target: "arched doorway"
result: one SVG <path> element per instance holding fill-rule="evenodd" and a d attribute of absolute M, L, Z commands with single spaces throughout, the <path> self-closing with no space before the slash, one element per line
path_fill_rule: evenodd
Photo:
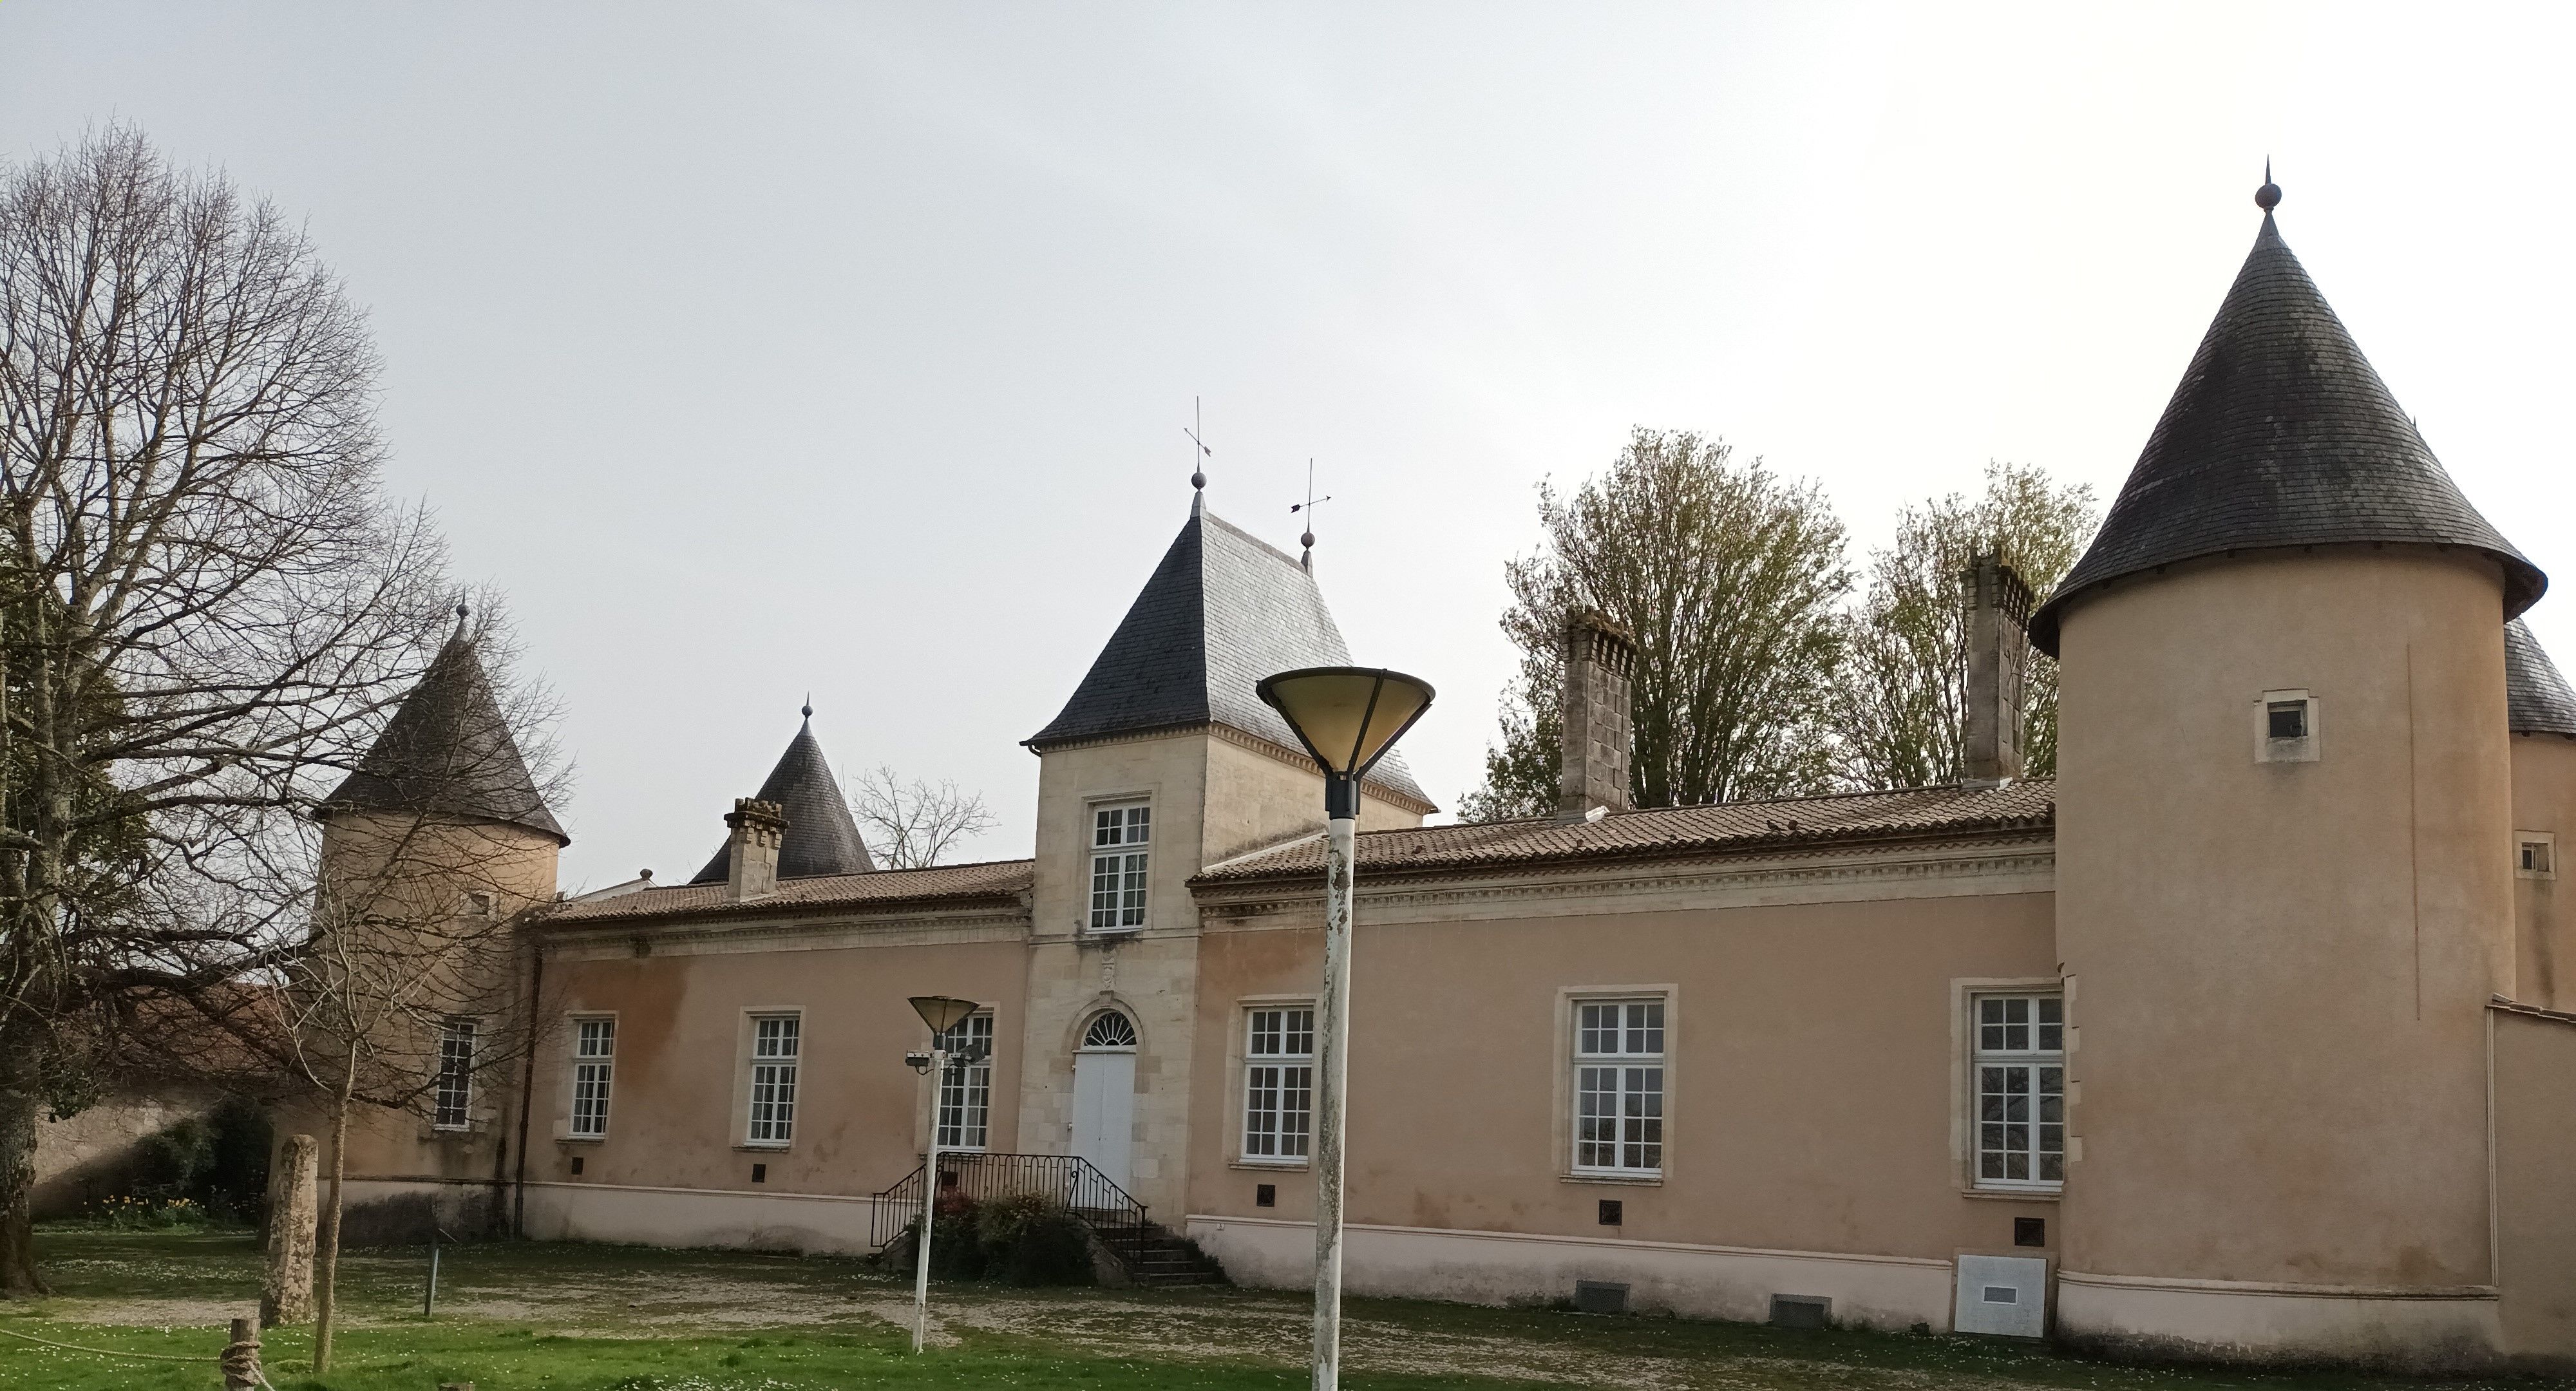
<path fill-rule="evenodd" d="M 1072 1150 L 1124 1190 L 1130 1183 L 1136 1052 L 1139 1038 L 1132 1019 L 1117 1009 L 1104 1009 L 1086 1023 L 1076 1055 Z"/>

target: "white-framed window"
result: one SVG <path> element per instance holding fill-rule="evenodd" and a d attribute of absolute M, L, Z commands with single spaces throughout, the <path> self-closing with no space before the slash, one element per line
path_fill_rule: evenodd
<path fill-rule="evenodd" d="M 2517 877 L 2535 879 L 2555 879 L 2554 833 L 2518 830 L 2515 834 L 2515 869 Z"/>
<path fill-rule="evenodd" d="M 1575 1083 L 1574 1147 L 1573 1164 L 1576 1171 L 1647 1177 L 1662 1173 L 1664 1136 L 1666 1002 L 1658 999 L 1576 1000 L 1573 1048 Z"/>
<path fill-rule="evenodd" d="M 603 1138 L 607 1134 L 615 1041 L 615 1020 L 611 1018 L 583 1018 L 575 1020 L 572 1104 L 569 1133 L 580 1138 Z"/>
<path fill-rule="evenodd" d="M 801 1050 L 801 1016 L 792 1014 L 754 1016 L 746 1140 L 750 1144 L 784 1146 L 792 1141 Z"/>
<path fill-rule="evenodd" d="M 1244 1159 L 1255 1161 L 1304 1160 L 1311 1152 L 1316 1010 L 1310 1006 L 1265 1006 L 1248 1010 L 1245 1076 Z"/>
<path fill-rule="evenodd" d="M 477 1021 L 469 1017 L 446 1020 L 441 1027 L 435 1088 L 433 1125 L 439 1130 L 465 1130 L 469 1125 L 477 1027 Z"/>
<path fill-rule="evenodd" d="M 1093 806 L 1089 924 L 1092 930 L 1118 930 L 1143 927 L 1146 921 L 1147 881 L 1150 855 L 1151 807 L 1146 802 Z"/>
<path fill-rule="evenodd" d="M 2063 997 L 2055 992 L 1981 994 L 1972 998 L 1972 1062 L 1976 1187 L 2056 1189 L 2063 1185 L 2065 1153 L 2064 1080 L 2065 1071 Z"/>
<path fill-rule="evenodd" d="M 2306 762 L 2318 759 L 2318 705 L 2308 690 L 2302 689 L 2263 691 L 2255 703 L 2258 762 Z"/>
<path fill-rule="evenodd" d="M 988 1147 L 994 1020 L 990 1013 L 978 1013 L 958 1022 L 939 1036 L 937 1047 L 955 1057 L 969 1057 L 972 1061 L 952 1062 L 940 1081 L 938 1116 L 938 1145 L 945 1150 L 980 1150 Z"/>

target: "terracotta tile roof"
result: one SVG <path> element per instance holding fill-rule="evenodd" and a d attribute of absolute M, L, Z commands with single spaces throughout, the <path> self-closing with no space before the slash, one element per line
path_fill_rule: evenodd
<path fill-rule="evenodd" d="M 2509 729 L 2514 733 L 2551 733 L 2576 737 L 2576 694 L 2519 617 L 2508 623 L 2505 630 L 2506 678 Z"/>
<path fill-rule="evenodd" d="M 1786 850 L 1873 841 L 2049 828 L 2053 825 L 2054 781 L 2040 778 L 1997 788 L 1942 787 L 1614 813 L 1586 823 L 1533 820 L 1369 832 L 1356 837 L 1359 870 L 1362 874 L 1493 868 Z M 1211 868 L 1192 882 L 1206 884 L 1323 874 L 1324 846 L 1319 835 Z"/>
<path fill-rule="evenodd" d="M 684 885 L 647 889 L 591 901 L 572 901 L 546 918 L 544 926 L 592 926 L 649 920 L 720 916 L 768 915 L 840 909 L 864 911 L 970 902 L 979 899 L 1014 899 L 1033 884 L 1033 861 L 1023 859 L 781 880 L 775 893 L 742 902 L 728 902 L 724 883 Z"/>
<path fill-rule="evenodd" d="M 2237 550 L 2334 543 L 2395 542 L 2464 547 L 2493 555 L 2505 570 L 2504 618 L 2519 614 L 2538 598 L 2547 580 L 2465 499 L 2286 244 L 2268 211 L 2255 243 L 2090 548 L 2031 620 L 2030 637 L 2053 656 L 2066 607 L 2096 585 L 2170 563 Z"/>
<path fill-rule="evenodd" d="M 1277 672 L 1305 667 L 1350 664 L 1350 654 L 1311 572 L 1299 562 L 1203 509 L 1194 511 L 1059 715 L 1025 743 L 1034 750 L 1089 738 L 1220 723 L 1292 751 L 1301 747 L 1281 716 L 1256 696 L 1256 682 Z M 1391 755 L 1365 778 L 1366 785 L 1433 806 L 1398 758 Z"/>

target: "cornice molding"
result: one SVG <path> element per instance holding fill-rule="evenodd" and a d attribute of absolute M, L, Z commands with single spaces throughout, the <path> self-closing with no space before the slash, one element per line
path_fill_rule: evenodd
<path fill-rule="evenodd" d="M 1314 760 L 1301 750 L 1293 749 L 1224 723 L 1211 721 L 1049 742 L 1042 746 L 1030 745 L 1040 756 L 1050 752 L 1144 742 L 1199 733 L 1259 754 L 1301 771 L 1316 772 Z M 1434 804 L 1388 787 L 1373 776 L 1362 779 L 1366 793 L 1417 815 L 1431 815 L 1440 809 Z"/>
<path fill-rule="evenodd" d="M 983 942 L 1027 943 L 1032 922 L 1025 908 L 1012 910 L 821 921 L 799 918 L 729 924 L 698 923 L 680 926 L 635 925 L 622 930 L 608 925 L 558 934 L 540 945 L 545 955 L 556 962 L 656 955 L 693 956 Z"/>

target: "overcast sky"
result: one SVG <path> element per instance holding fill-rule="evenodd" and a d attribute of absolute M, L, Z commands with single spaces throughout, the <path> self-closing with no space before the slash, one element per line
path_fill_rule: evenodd
<path fill-rule="evenodd" d="M 1000 814 L 975 858 L 1027 852 L 1037 764 L 1017 743 L 1054 715 L 1187 514 L 1191 399 L 1204 398 L 1213 510 L 1293 551 L 1308 457 L 1327 492 L 1317 567 L 1357 660 L 1415 670 L 1442 691 L 1406 753 L 1444 804 L 1475 782 L 1513 655 L 1496 630 L 1503 562 L 1534 543 L 1534 484 L 1597 471 L 1635 424 L 1708 431 L 1828 490 L 1863 557 L 1904 501 L 1975 485 L 1988 459 L 2031 461 L 2114 494 L 2258 228 L 2251 193 L 2274 160 L 2284 233 L 2470 497 L 2543 568 L 2576 582 L 2565 402 L 2573 373 L 2568 8 L 1852 5 L 295 5 L 0 2 L 0 157 L 44 151 L 111 117 L 135 121 L 182 161 L 219 164 L 302 219 L 374 319 L 396 490 L 437 510 L 463 576 L 507 590 L 534 668 L 560 691 L 577 771 L 566 884 L 693 872 L 793 733 L 806 692 L 835 761 L 958 780 Z M 2548 599 L 2533 617 L 2543 641 L 2576 658 L 2576 600 Z"/>

